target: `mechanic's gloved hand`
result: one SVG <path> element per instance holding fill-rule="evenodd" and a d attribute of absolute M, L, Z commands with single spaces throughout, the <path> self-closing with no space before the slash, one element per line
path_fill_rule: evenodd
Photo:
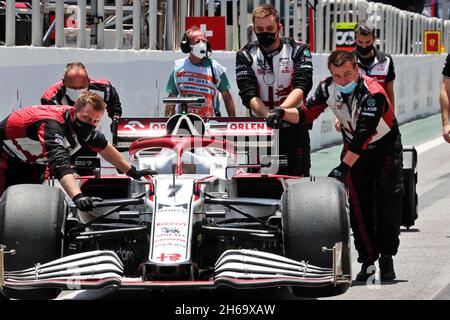
<path fill-rule="evenodd" d="M 281 128 L 282 124 L 282 119 L 285 113 L 285 112 L 284 108 L 277 108 L 270 112 L 270 113 L 267 117 L 266 122 L 268 126 L 274 129 L 278 129 Z"/>
<path fill-rule="evenodd" d="M 329 174 L 328 177 L 330 177 L 335 178 L 344 183 L 349 170 L 349 166 L 343 162 L 341 162 L 339 166 L 333 169 L 332 170 Z"/>
<path fill-rule="evenodd" d="M 85 196 L 81 193 L 80 193 L 75 196 L 72 199 L 77 208 L 81 211 L 88 212 L 88 211 L 92 211 L 94 207 L 94 202 L 95 198 L 87 196 Z"/>
<path fill-rule="evenodd" d="M 140 180 L 141 177 L 148 175 L 153 176 L 151 175 L 155 174 L 155 171 L 150 169 L 137 170 L 135 166 L 132 165 L 128 172 L 126 172 L 126 175 L 136 180 Z"/>

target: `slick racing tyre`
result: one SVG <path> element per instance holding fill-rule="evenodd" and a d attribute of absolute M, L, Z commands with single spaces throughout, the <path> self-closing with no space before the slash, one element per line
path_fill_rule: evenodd
<path fill-rule="evenodd" d="M 351 279 L 351 266 L 349 241 L 350 237 L 347 194 L 344 185 L 334 178 L 304 178 L 287 180 L 287 188 L 282 197 L 282 223 L 284 248 L 286 257 L 299 261 L 304 261 L 315 266 L 326 268 L 333 268 L 333 252 L 322 248 L 332 249 L 337 242 L 342 242 L 342 269 L 344 275 Z M 295 296 L 310 297 L 333 296 L 343 293 L 348 289 L 349 284 L 334 284 L 321 287 L 314 287 L 292 286 L 291 291 Z"/>
<path fill-rule="evenodd" d="M 61 257 L 62 247 L 62 228 L 66 205 L 63 192 L 57 188 L 45 185 L 22 184 L 9 187 L 3 194 L 0 200 L 0 244 L 6 245 L 8 250 L 15 250 L 16 254 L 5 256 L 5 271 L 20 270 L 32 267 L 38 263 L 43 264 Z M 52 299 L 58 296 L 61 290 L 52 288 L 34 289 L 20 289 L 3 288 L 2 292 L 5 297 L 16 299 Z"/>

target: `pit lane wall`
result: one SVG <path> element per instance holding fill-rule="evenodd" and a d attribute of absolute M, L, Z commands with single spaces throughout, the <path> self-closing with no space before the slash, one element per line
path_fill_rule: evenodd
<path fill-rule="evenodd" d="M 12 47 L 0 47 L 0 119 L 4 118 L 12 111 L 24 106 L 39 104 L 42 93 L 61 77 L 64 67 L 68 62 L 81 61 L 87 66 L 90 76 L 95 79 L 107 78 L 118 91 L 122 102 L 123 116 L 162 116 L 164 111 L 163 97 L 167 96 L 164 89 L 174 60 L 186 56 L 180 52 L 140 50 L 102 50 L 66 48 Z M 417 55 L 413 56 L 397 55 L 393 56 L 397 76 L 395 81 L 396 114 L 400 124 L 405 122 L 439 112 L 439 93 L 442 70 L 446 55 Z M 334 129 L 332 111 L 326 110 L 314 124 L 311 134 L 311 148 L 317 149 L 341 142 L 342 137 Z M 246 115 L 247 109 L 242 106 L 235 80 L 235 52 L 214 52 L 212 57 L 225 66 L 232 87 L 231 92 L 237 107 L 237 115 Z M 311 95 L 320 80 L 329 75 L 326 60 L 329 54 L 313 54 L 314 76 L 314 84 Z M 102 123 L 102 131 L 110 138 L 109 119 L 105 116 Z M 226 113 L 222 102 L 222 114 Z"/>

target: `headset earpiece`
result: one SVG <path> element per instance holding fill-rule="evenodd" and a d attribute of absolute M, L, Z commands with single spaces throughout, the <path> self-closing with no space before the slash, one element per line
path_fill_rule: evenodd
<path fill-rule="evenodd" d="M 191 51 L 190 46 L 189 40 L 186 33 L 184 33 L 184 34 L 181 41 L 180 46 L 182 52 L 185 53 L 189 53 Z"/>

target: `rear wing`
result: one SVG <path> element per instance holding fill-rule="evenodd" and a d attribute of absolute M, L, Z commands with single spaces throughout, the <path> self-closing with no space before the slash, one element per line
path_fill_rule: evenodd
<path fill-rule="evenodd" d="M 265 117 L 211 117 L 213 118 L 203 119 L 206 128 L 205 133 L 205 137 L 215 137 L 225 139 L 234 143 L 236 148 L 236 153 L 238 157 L 238 163 L 243 164 L 259 164 L 259 160 L 261 156 L 272 155 L 278 154 L 278 131 L 271 128 L 266 125 Z M 131 143 L 137 139 L 167 136 L 166 125 L 168 118 L 120 118 L 113 133 L 113 144 L 120 152 L 128 151 Z"/>

